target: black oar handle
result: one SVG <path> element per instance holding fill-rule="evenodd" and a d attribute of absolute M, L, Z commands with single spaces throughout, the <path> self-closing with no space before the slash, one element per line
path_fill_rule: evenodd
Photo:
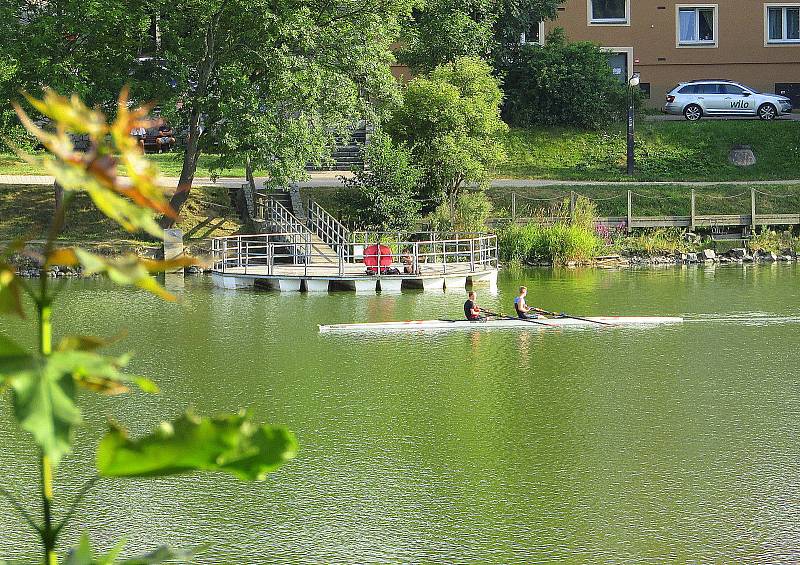
<path fill-rule="evenodd" d="M 545 322 L 534 320 L 536 319 L 523 318 L 508 316 L 503 315 L 492 312 L 482 308 L 479 308 L 479 310 L 490 316 L 492 316 L 503 319 L 514 320 L 541 325 L 549 327 L 552 327 L 552 325 Z"/>
<path fill-rule="evenodd" d="M 533 309 L 537 311 L 545 314 L 558 316 L 583 321 L 600 325 L 609 326 L 615 326 L 615 324 L 600 321 L 587 318 L 574 316 L 563 313 L 559 313 L 551 312 L 544 310 L 535 308 Z"/>

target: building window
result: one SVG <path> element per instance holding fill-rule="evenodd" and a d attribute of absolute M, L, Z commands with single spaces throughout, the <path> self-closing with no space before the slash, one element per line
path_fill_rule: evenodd
<path fill-rule="evenodd" d="M 785 43 L 800 42 L 800 5 L 790 6 L 768 6 L 766 7 L 767 13 L 766 23 L 767 27 L 767 43 Z"/>
<path fill-rule="evenodd" d="M 718 25 L 717 14 L 717 7 L 713 5 L 693 6 L 682 6 L 677 6 L 678 14 L 678 27 L 677 32 L 678 46 L 715 46 L 717 42 L 717 29 Z"/>
<path fill-rule="evenodd" d="M 531 24 L 527 30 L 520 35 L 520 43 L 524 45 L 527 44 L 534 44 L 543 45 L 544 41 L 544 21 Z"/>
<path fill-rule="evenodd" d="M 629 23 L 630 9 L 630 0 L 587 0 L 588 6 L 589 23 L 602 25 L 607 24 L 616 25 Z"/>

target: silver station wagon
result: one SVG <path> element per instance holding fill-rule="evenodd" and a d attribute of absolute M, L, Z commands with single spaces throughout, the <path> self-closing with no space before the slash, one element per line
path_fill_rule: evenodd
<path fill-rule="evenodd" d="M 695 121 L 705 116 L 724 115 L 734 115 L 757 116 L 763 120 L 771 120 L 783 114 L 792 113 L 792 104 L 789 98 L 775 94 L 762 93 L 736 82 L 724 80 L 698 80 L 680 84 L 667 94 L 665 106 L 661 110 L 667 114 L 682 115 L 688 120 Z"/>

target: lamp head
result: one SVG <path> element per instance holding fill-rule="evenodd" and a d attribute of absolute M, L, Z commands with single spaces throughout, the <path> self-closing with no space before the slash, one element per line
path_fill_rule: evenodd
<path fill-rule="evenodd" d="M 631 87 L 635 87 L 639 85 L 640 83 L 640 73 L 636 72 L 635 71 L 629 80 L 629 84 Z"/>

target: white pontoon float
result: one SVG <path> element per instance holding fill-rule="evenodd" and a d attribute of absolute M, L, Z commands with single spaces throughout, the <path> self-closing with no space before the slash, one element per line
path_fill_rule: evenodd
<path fill-rule="evenodd" d="M 592 327 L 604 328 L 618 326 L 650 326 L 682 323 L 684 318 L 676 317 L 589 317 L 580 319 L 565 317 L 556 318 L 540 318 L 532 320 L 524 320 L 513 318 L 501 318 L 482 321 L 452 320 L 430 320 L 347 324 L 319 325 L 319 331 L 323 333 L 332 332 L 375 332 L 398 331 L 443 330 L 457 330 L 506 329 L 534 329 Z"/>

